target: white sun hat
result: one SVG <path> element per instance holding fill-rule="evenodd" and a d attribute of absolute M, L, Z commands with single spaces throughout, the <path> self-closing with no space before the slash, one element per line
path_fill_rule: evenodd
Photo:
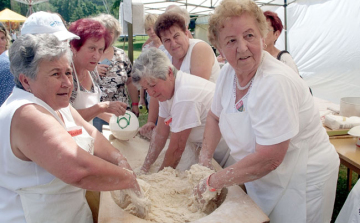
<path fill-rule="evenodd" d="M 62 41 L 74 39 L 80 39 L 80 37 L 68 31 L 65 26 L 59 15 L 42 11 L 40 11 L 30 15 L 26 20 L 22 27 L 21 31 L 21 35 L 30 34 L 42 34 L 46 33 L 55 35 L 60 41 Z"/>

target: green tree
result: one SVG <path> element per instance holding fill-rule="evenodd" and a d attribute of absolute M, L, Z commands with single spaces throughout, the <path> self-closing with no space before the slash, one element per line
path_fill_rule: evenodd
<path fill-rule="evenodd" d="M 8 9 L 12 8 L 10 6 L 10 0 L 0 0 L 0 11 L 4 10 L 6 8 L 10 8 Z"/>

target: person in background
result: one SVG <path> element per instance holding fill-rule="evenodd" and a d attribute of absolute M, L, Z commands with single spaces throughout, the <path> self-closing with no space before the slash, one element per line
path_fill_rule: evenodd
<path fill-rule="evenodd" d="M 264 13 L 268 27 L 268 31 L 267 35 L 265 39 L 265 50 L 271 54 L 274 57 L 286 64 L 290 67 L 297 73 L 299 74 L 299 71 L 296 64 L 288 51 L 285 50 L 281 51 L 275 47 L 275 44 L 283 29 L 282 21 L 281 20 L 275 12 L 269 11 L 265 11 Z"/>
<path fill-rule="evenodd" d="M 165 12 L 171 12 L 179 14 L 179 15 L 183 16 L 185 23 L 186 28 L 186 32 L 187 36 L 191 39 L 193 39 L 193 37 L 189 29 L 190 20 L 190 16 L 188 12 L 185 8 L 181 8 L 180 6 L 176 5 L 170 5 L 166 8 Z"/>
<path fill-rule="evenodd" d="M 145 32 L 148 36 L 149 37 L 147 41 L 143 44 L 142 49 L 143 50 L 147 49 L 151 47 L 159 48 L 164 51 L 165 51 L 165 49 L 160 39 L 156 34 L 154 30 L 154 26 L 156 21 L 158 17 L 158 15 L 154 14 L 147 14 L 145 15 L 144 24 Z"/>
<path fill-rule="evenodd" d="M 265 50 L 270 53 L 270 54 L 290 67 L 302 78 L 300 74 L 297 66 L 293 59 L 288 51 L 285 50 L 281 51 L 275 47 L 275 44 L 283 29 L 283 26 L 281 21 L 277 14 L 271 11 L 265 11 L 264 14 L 265 15 L 268 27 L 268 33 L 265 39 Z M 309 86 L 309 90 L 312 95 L 312 91 L 310 87 Z"/>
<path fill-rule="evenodd" d="M 282 223 L 295 222 L 330 222 L 334 205 L 340 160 L 335 148 L 331 143 L 319 117 L 319 112 L 305 82 L 290 67 L 276 59 L 264 50 L 264 43 L 268 30 L 265 16 L 259 6 L 252 0 L 223 0 L 210 17 L 208 35 L 210 41 L 228 61 L 222 69 L 217 82 L 211 109 L 207 117 L 203 142 L 199 160 L 201 165 L 212 167 L 211 160 L 216 147 L 222 135 L 230 149 L 236 163 L 209 176 L 200 182 L 194 193 L 201 203 L 203 192 L 220 190 L 227 186 L 245 184 L 247 193 L 270 219 L 270 222 Z"/>
<path fill-rule="evenodd" d="M 163 45 L 160 39 L 156 34 L 154 30 L 154 26 L 156 21 L 158 17 L 158 15 L 154 14 L 146 14 L 145 17 L 144 25 L 145 31 L 149 38 L 148 39 L 142 46 L 142 50 L 149 49 L 147 48 L 153 47 L 158 48 L 165 52 L 166 50 Z M 145 106 L 147 109 L 147 106 L 150 100 L 150 96 L 145 94 L 145 90 L 141 89 L 140 90 L 140 97 L 139 106 Z"/>
<path fill-rule="evenodd" d="M 0 22 L 0 55 L 2 54 L 6 51 L 7 51 L 10 45 L 10 42 L 11 38 L 9 34 L 9 33 L 4 25 Z"/>
<path fill-rule="evenodd" d="M 10 38 L 5 26 L 0 22 L 0 107 L 6 99 L 11 93 L 13 88 L 15 85 L 13 78 L 13 77 L 10 72 L 10 62 L 8 56 L 8 50 L 10 43 Z"/>
<path fill-rule="evenodd" d="M 72 94 L 70 100 L 72 105 L 81 115 L 85 120 L 91 122 L 93 118 L 98 117 L 109 123 L 112 114 L 119 116 L 125 114 L 127 104 L 119 101 L 106 101 L 100 102 L 101 91 L 99 85 L 99 76 L 96 68 L 105 50 L 109 47 L 113 40 L 110 34 L 101 23 L 92 19 L 79 19 L 71 24 L 68 30 L 81 38 L 70 40 L 70 46 L 73 53 L 73 59 L 72 68 L 74 83 Z"/>
<path fill-rule="evenodd" d="M 113 45 L 121 33 L 121 28 L 119 22 L 112 15 L 106 14 L 101 14 L 91 19 L 93 19 L 101 23 L 111 35 L 111 44 L 104 52 L 100 58 L 100 62 L 97 66 L 97 70 L 100 76 L 99 85 L 100 85 L 101 95 L 100 101 L 103 102 L 110 101 L 108 102 L 117 101 L 122 102 L 127 104 L 127 110 L 131 107 L 131 111 L 137 116 L 139 115 L 138 100 L 139 102 L 139 94 L 137 88 L 132 83 L 131 73 L 132 67 L 131 61 L 129 59 L 124 50 L 118 48 Z M 94 126 L 102 133 L 102 126 L 110 124 L 108 122 L 96 117 L 93 122 Z M 92 76 L 96 76 L 95 71 L 91 71 Z"/>
<path fill-rule="evenodd" d="M 168 53 L 168 56 L 175 68 L 182 71 L 193 75 L 198 76 L 215 83 L 219 73 L 220 67 L 216 59 L 216 56 L 209 44 L 201 40 L 188 38 L 184 17 L 177 13 L 169 11 L 159 16 L 155 24 L 155 31 L 157 35 L 161 40 Z M 155 98 L 150 98 L 149 113 L 147 123 L 141 127 L 139 131 L 141 135 L 150 137 L 158 116 L 159 106 Z"/>
<path fill-rule="evenodd" d="M 13 92 L 0 108 L 1 135 L 0 146 L 0 216 L 0 222 L 60 222 L 70 222 L 89 223 L 93 222 L 91 212 L 85 198 L 85 189 L 101 191 L 131 189 L 141 197 L 140 188 L 130 167 L 123 155 L 100 133 L 91 125 L 83 119 L 75 109 L 69 105 L 69 101 L 73 86 L 72 82 L 71 53 L 67 43 L 58 40 L 53 34 L 26 34 L 18 38 L 12 45 L 9 51 L 11 72 L 14 76 L 16 85 Z"/>
<path fill-rule="evenodd" d="M 52 13 L 41 11 L 32 14 L 27 18 L 23 25 L 21 29 L 21 35 L 30 34 L 42 34 L 46 33 L 55 35 L 60 41 L 66 41 L 74 39 L 80 39 L 80 37 L 68 31 L 63 22 L 62 17 L 56 13 Z"/>
<path fill-rule="evenodd" d="M 360 221 L 359 209 L 360 207 L 360 181 L 358 180 L 351 190 L 347 197 L 345 202 L 342 207 L 336 219 L 335 223 L 359 223 Z"/>
<path fill-rule="evenodd" d="M 215 84 L 203 78 L 185 73 L 177 70 L 167 57 L 165 53 L 158 49 L 154 48 L 150 48 L 142 52 L 134 64 L 133 79 L 135 84 L 139 85 L 148 92 L 151 97 L 155 97 L 160 103 L 158 123 L 150 142 L 149 150 L 143 165 L 141 171 L 147 173 L 152 165 L 156 160 L 163 149 L 170 135 L 169 147 L 167 148 L 163 162 L 159 170 L 168 167 L 176 168 L 183 171 L 189 169 L 190 166 L 198 162 L 198 157 L 201 146 L 206 117 L 211 105 L 211 102 L 214 94 Z M 228 147 L 224 142 L 221 146 Z M 220 154 L 221 158 L 225 155 Z"/>

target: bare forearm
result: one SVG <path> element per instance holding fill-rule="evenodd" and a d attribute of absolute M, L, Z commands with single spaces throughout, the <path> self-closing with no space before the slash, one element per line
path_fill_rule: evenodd
<path fill-rule="evenodd" d="M 81 188 L 90 190 L 99 191 L 118 190 L 130 188 L 135 188 L 137 185 L 136 181 L 136 177 L 132 170 L 122 166 L 118 166 L 102 160 L 97 157 L 93 157 L 93 159 L 91 159 L 91 163 L 89 163 L 82 168 L 77 168 L 79 172 L 84 172 L 81 177 L 81 178 L 71 183 L 73 185 Z"/>
<path fill-rule="evenodd" d="M 188 137 L 189 137 L 191 130 L 192 129 L 187 129 L 180 132 L 174 133 L 171 134 L 170 143 L 167 151 L 166 152 L 164 160 L 160 169 L 161 170 L 164 168 L 169 166 L 175 169 L 180 161 L 183 153 L 185 149 Z"/>
<path fill-rule="evenodd" d="M 218 189 L 236 184 L 237 185 L 256 180 L 266 175 L 277 168 L 282 162 L 285 156 L 290 140 L 274 145 L 268 146 L 261 146 L 257 144 L 256 151 L 242 159 L 236 163 L 218 172 L 211 177 L 209 184 L 213 187 Z"/>
<path fill-rule="evenodd" d="M 158 133 L 158 126 L 155 130 L 154 134 L 152 136 L 150 144 L 148 153 L 145 160 L 144 165 L 145 168 L 149 169 L 151 165 L 155 162 L 158 157 L 160 153 L 163 149 L 166 143 L 167 137 L 167 135 L 162 135 Z"/>
<path fill-rule="evenodd" d="M 218 144 L 221 138 L 221 133 L 219 128 L 218 121 L 217 117 L 210 111 L 209 112 L 206 121 L 205 129 L 204 134 L 202 146 L 200 153 L 199 161 L 204 163 L 201 164 L 205 165 L 204 161 L 205 162 L 207 162 L 209 166 L 211 163 L 212 158 Z"/>
<path fill-rule="evenodd" d="M 154 99 L 156 98 L 150 97 L 149 111 L 147 123 L 148 122 L 156 123 L 157 117 L 158 119 L 159 108 L 159 104 L 158 100 Z"/>
<path fill-rule="evenodd" d="M 185 148 L 176 148 L 172 147 L 172 148 L 169 147 L 165 155 L 164 160 L 159 170 L 161 170 L 165 168 L 166 167 L 171 167 L 175 169 L 179 163 L 181 159 L 181 157 L 183 153 Z"/>

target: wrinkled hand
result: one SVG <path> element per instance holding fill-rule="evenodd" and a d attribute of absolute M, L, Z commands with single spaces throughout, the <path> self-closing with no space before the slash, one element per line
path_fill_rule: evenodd
<path fill-rule="evenodd" d="M 104 103 L 105 107 L 105 112 L 111 113 L 117 116 L 121 116 L 125 114 L 127 106 L 127 104 L 122 102 L 116 101 L 105 101 L 107 102 L 102 102 L 100 103 Z"/>
<path fill-rule="evenodd" d="M 138 117 L 139 117 L 139 109 L 137 105 L 132 105 L 132 107 L 131 111 Z"/>
<path fill-rule="evenodd" d="M 151 165 L 149 165 L 149 163 L 145 160 L 144 164 L 143 165 L 140 170 L 140 174 L 142 175 L 148 173 L 150 169 Z"/>
<path fill-rule="evenodd" d="M 98 64 L 97 67 L 98 72 L 100 76 L 105 76 L 108 70 L 109 66 L 110 65 L 102 64 Z"/>
<path fill-rule="evenodd" d="M 205 204 L 205 200 L 203 198 L 203 194 L 206 192 L 207 188 L 207 183 L 206 185 L 207 178 L 203 178 L 198 185 L 194 187 L 193 192 L 195 199 L 199 205 L 200 206 L 204 206 Z"/>
<path fill-rule="evenodd" d="M 152 134 L 153 130 L 156 126 L 155 123 L 151 122 L 147 122 L 146 124 L 142 126 L 139 130 L 139 133 L 143 136 L 149 138 L 147 139 L 151 139 Z"/>

